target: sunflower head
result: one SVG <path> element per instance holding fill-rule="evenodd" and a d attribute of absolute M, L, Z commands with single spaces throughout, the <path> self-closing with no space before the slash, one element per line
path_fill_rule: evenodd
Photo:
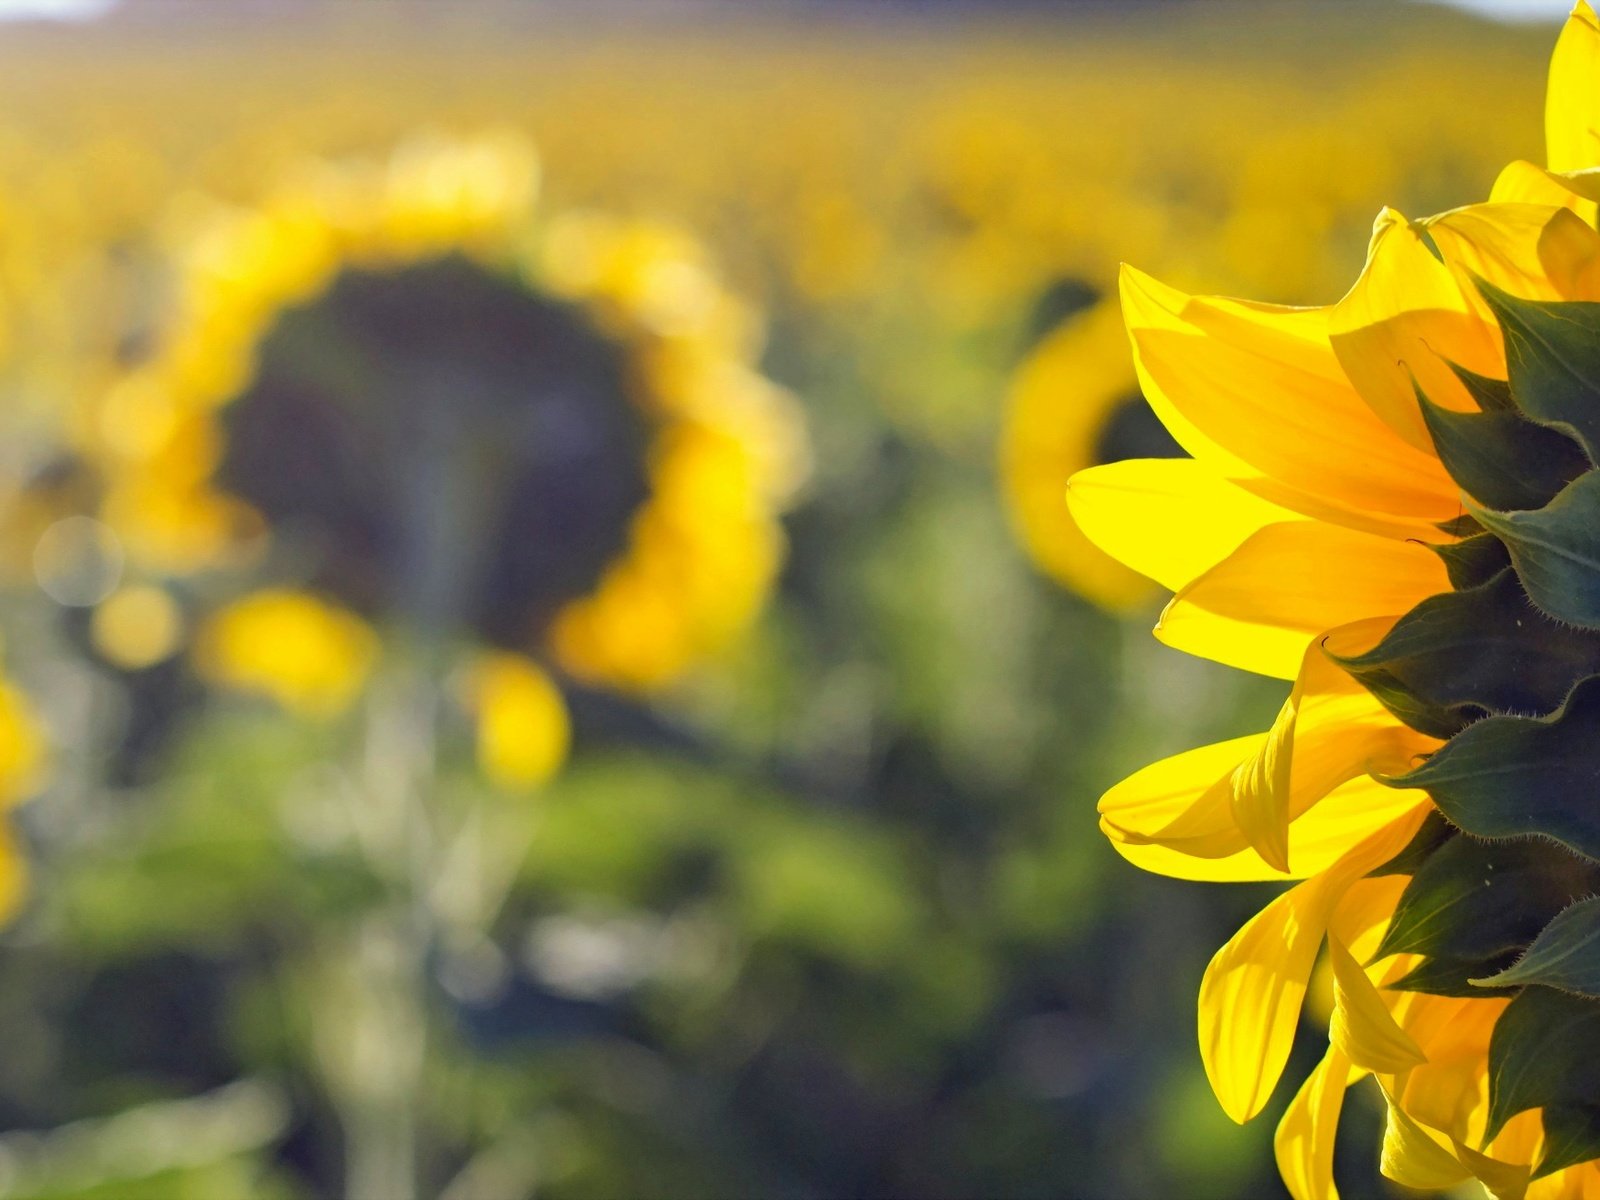
<path fill-rule="evenodd" d="M 496 136 L 467 144 L 420 138 L 382 161 L 323 162 L 296 174 L 254 209 L 209 213 L 185 233 L 172 327 L 151 358 L 123 377 L 83 422 L 86 453 L 107 468 L 102 516 L 126 546 L 136 574 L 237 580 L 319 596 L 373 626 L 396 622 L 538 657 L 591 684 L 636 691 L 661 687 L 738 634 L 753 617 L 775 574 L 781 547 L 776 514 L 804 461 L 790 402 L 750 366 L 759 344 L 750 311 L 720 286 L 694 241 L 678 230 L 581 213 L 545 217 L 533 209 L 534 157 L 520 141 Z"/>
<path fill-rule="evenodd" d="M 1600 24 L 1582 3 L 1563 32 L 1551 71 L 1548 169 L 1513 163 L 1488 201 L 1418 221 L 1381 213 L 1363 275 L 1338 304 L 1306 310 L 1183 295 L 1131 270 L 1124 275 L 1123 306 L 1143 390 L 1189 459 L 1130 462 L 1081 472 L 1071 483 L 1073 514 L 1102 548 L 1175 592 L 1155 632 L 1170 646 L 1294 682 L 1269 732 L 1187 752 L 1140 771 L 1101 800 L 1101 826 L 1126 858 L 1188 879 L 1298 879 L 1215 956 L 1201 985 L 1201 1050 L 1216 1093 L 1230 1116 L 1248 1120 L 1266 1103 L 1287 1058 L 1310 976 L 1320 956 L 1334 980 L 1328 1053 L 1291 1103 L 1277 1134 L 1278 1162 L 1296 1199 L 1332 1196 L 1333 1135 L 1346 1088 L 1370 1075 L 1387 1103 L 1383 1172 L 1406 1186 L 1440 1190 L 1475 1178 L 1496 1196 L 1582 1196 L 1600 1188 L 1600 826 L 1592 799 L 1600 768 L 1600 241 L 1594 222 L 1600 129 Z"/>

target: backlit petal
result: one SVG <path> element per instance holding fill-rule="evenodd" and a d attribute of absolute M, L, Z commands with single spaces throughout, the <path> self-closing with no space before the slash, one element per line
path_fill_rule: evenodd
<path fill-rule="evenodd" d="M 1579 170 L 1600 165 L 1600 24 L 1589 4 L 1579 1 L 1559 37 L 1551 62 L 1546 101 L 1545 124 L 1548 167 L 1556 171 Z"/>
<path fill-rule="evenodd" d="M 1376 1072 L 1397 1073 L 1425 1062 L 1425 1056 L 1414 1040 L 1397 1024 L 1375 986 L 1347 947 L 1336 936 L 1329 934 L 1328 948 L 1335 979 L 1335 1007 L 1329 1029 L 1330 1039 L 1354 1065 Z"/>
<path fill-rule="evenodd" d="M 1504 357 L 1497 329 L 1480 315 L 1476 302 L 1465 297 L 1456 278 L 1428 247 L 1417 228 L 1393 210 L 1385 209 L 1376 222 L 1365 268 L 1352 289 L 1331 309 L 1330 334 L 1333 350 L 1352 384 L 1395 433 L 1421 451 L 1431 453 L 1432 445 L 1414 395 L 1419 384 L 1431 400 L 1446 407 L 1470 411 L 1476 406 L 1448 366 L 1446 359 L 1481 374 L 1505 378 Z"/>
<path fill-rule="evenodd" d="M 1306 496 L 1312 514 L 1339 508 L 1423 525 L 1452 516 L 1455 491 L 1426 441 L 1408 447 L 1384 425 L 1351 386 L 1329 344 L 1328 310 L 1283 308 L 1215 298 L 1190 297 L 1127 267 L 1122 282 L 1123 307 L 1145 396 L 1181 445 L 1227 477 L 1267 476 L 1284 487 L 1272 500 L 1292 507 L 1295 494 Z"/>
<path fill-rule="evenodd" d="M 1294 678 L 1309 640 L 1322 632 L 1360 619 L 1404 613 L 1425 597 L 1449 590 L 1441 560 L 1423 545 L 1387 539 L 1320 522 L 1291 522 L 1264 527 L 1245 541 L 1235 553 L 1179 592 L 1163 613 L 1155 633 L 1164 643 L 1195 655 L 1270 676 Z"/>
<path fill-rule="evenodd" d="M 1338 1049 L 1330 1046 L 1328 1052 L 1306 1080 L 1288 1107 L 1277 1129 L 1274 1142 L 1275 1156 L 1284 1183 L 1294 1200 L 1339 1200 L 1332 1169 L 1336 1130 L 1350 1071 L 1349 1063 Z"/>
<path fill-rule="evenodd" d="M 1207 465 L 1191 459 L 1126 460 L 1078 472 L 1068 483 L 1068 504 L 1078 525 L 1101 550 L 1174 592 L 1226 557 L 1256 530 L 1268 524 L 1294 519 L 1295 513 L 1260 499 L 1217 474 Z"/>
<path fill-rule="evenodd" d="M 1239 931 L 1213 958 L 1202 981 L 1199 1006 L 1199 1029 L 1202 1058 L 1210 1081 L 1224 1111 L 1237 1122 L 1250 1119 L 1267 1102 L 1287 1060 L 1311 972 L 1334 906 L 1357 879 L 1389 858 L 1405 844 L 1421 820 L 1420 812 L 1402 817 L 1367 837 L 1328 870 L 1298 885 L 1277 898 Z"/>

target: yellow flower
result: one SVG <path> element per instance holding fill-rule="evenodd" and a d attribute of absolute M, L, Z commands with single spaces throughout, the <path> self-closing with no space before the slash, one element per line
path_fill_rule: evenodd
<path fill-rule="evenodd" d="M 317 718 L 333 717 L 347 709 L 363 689 L 378 655 L 377 638 L 358 617 L 307 593 L 285 590 L 260 591 L 226 606 L 213 615 L 197 637 L 196 664 L 202 674 L 218 685 L 265 695 L 293 712 Z"/>
<path fill-rule="evenodd" d="M 1133 451 L 1148 450 L 1149 437 L 1118 438 L 1124 426 L 1149 414 L 1127 356 L 1120 312 L 1114 302 L 1102 302 L 1049 334 L 1020 367 L 1010 389 L 1000 451 L 1001 478 L 1012 518 L 1031 556 L 1044 570 L 1079 594 L 1112 611 L 1124 611 L 1152 597 L 1154 590 L 1147 580 L 1095 547 L 1078 528 L 1060 502 L 1060 479 L 1127 453 L 1111 443 L 1122 439 L 1134 444 Z"/>
<path fill-rule="evenodd" d="M 509 652 L 484 655 L 469 671 L 466 681 L 467 700 L 476 717 L 478 759 L 487 779 L 508 791 L 528 790 L 545 782 L 565 760 L 570 740 L 570 723 L 560 692 L 535 662 Z"/>
<path fill-rule="evenodd" d="M 9 808 L 26 798 L 42 785 L 49 766 L 50 751 L 46 731 L 28 698 L 12 683 L 0 681 L 0 809 Z M 10 919 L 20 904 L 27 884 L 27 863 L 10 830 L 4 822 L 0 822 L 0 920 Z"/>
<path fill-rule="evenodd" d="M 1278 1165 L 1296 1198 L 1332 1197 L 1333 1137 L 1345 1089 L 1370 1074 L 1387 1102 L 1383 1173 L 1408 1186 L 1437 1190 L 1475 1179 L 1498 1198 L 1600 1195 L 1600 901 L 1600 819 L 1593 816 L 1600 664 L 1600 236 L 1594 225 L 1600 143 L 1600 21 L 1580 2 L 1559 41 L 1549 80 L 1548 171 L 1522 162 L 1506 168 L 1489 201 L 1414 222 L 1387 210 L 1377 219 L 1365 271 L 1339 303 L 1307 310 L 1184 295 L 1130 269 L 1123 275 L 1123 308 L 1143 392 L 1190 459 L 1122 462 L 1075 475 L 1068 495 L 1075 520 L 1103 550 L 1175 592 L 1155 631 L 1168 646 L 1294 683 L 1272 729 L 1156 762 L 1111 789 L 1100 802 L 1101 826 L 1121 854 L 1146 869 L 1195 880 L 1297 880 L 1216 954 L 1200 987 L 1200 1042 L 1206 1069 L 1223 1109 L 1240 1122 L 1261 1111 L 1284 1068 L 1314 967 L 1325 953 L 1335 992 L 1327 1054 L 1291 1103 L 1277 1134 Z"/>
<path fill-rule="evenodd" d="M 413 138 L 386 158 L 318 162 L 291 176 L 256 207 L 188 218 L 179 249 L 178 301 L 155 356 L 120 378 L 82 422 L 87 452 L 108 474 L 103 515 L 145 575 L 270 568 L 283 544 L 310 558 L 310 583 L 364 615 L 447 625 L 457 621 L 496 645 L 538 653 L 585 682 L 633 691 L 661 688 L 725 646 L 752 622 L 775 577 L 783 549 L 777 514 L 806 462 L 793 404 L 753 369 L 759 331 L 750 311 L 721 287 L 693 239 L 675 229 L 581 213 L 540 219 L 532 206 L 536 160 L 519 137 L 497 136 L 471 141 Z M 315 351 L 331 337 L 342 353 Z"/>

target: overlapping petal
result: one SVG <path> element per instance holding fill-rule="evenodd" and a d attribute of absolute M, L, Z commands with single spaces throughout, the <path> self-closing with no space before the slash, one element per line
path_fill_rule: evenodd
<path fill-rule="evenodd" d="M 1332 1144 L 1345 1089 L 1366 1073 L 1377 1078 L 1388 1112 L 1382 1170 L 1404 1186 L 1440 1190 L 1475 1181 L 1500 1200 L 1600 1195 L 1600 1171 L 1566 1092 L 1490 1124 L 1492 1040 L 1508 999 L 1468 972 L 1527 945 L 1519 925 L 1586 888 L 1592 865 L 1507 857 L 1440 821 L 1425 791 L 1382 797 L 1370 771 L 1429 754 L 1445 743 L 1407 728 L 1403 720 L 1446 738 L 1484 716 L 1520 713 L 1514 693 L 1482 686 L 1438 720 L 1420 698 L 1450 665 L 1416 657 L 1457 651 L 1465 630 L 1501 649 L 1532 637 L 1513 601 L 1458 621 L 1463 606 L 1482 605 L 1474 572 L 1500 571 L 1525 593 L 1521 567 L 1476 551 L 1439 545 L 1471 534 L 1462 488 L 1482 489 L 1471 458 L 1531 471 L 1558 449 L 1526 438 L 1511 454 L 1463 441 L 1466 422 L 1424 416 L 1418 395 L 1447 410 L 1500 414 L 1471 420 L 1472 435 L 1516 440 L 1519 422 L 1593 403 L 1592 308 L 1560 306 L 1600 300 L 1600 20 L 1581 2 L 1566 26 L 1552 64 L 1547 121 L 1549 169 L 1518 162 L 1504 171 L 1491 199 L 1414 222 L 1389 209 L 1378 216 L 1365 268 L 1347 295 L 1327 309 L 1289 309 L 1186 296 L 1133 271 L 1124 273 L 1124 310 L 1144 393 L 1194 463 L 1136 465 L 1084 479 L 1071 496 L 1082 527 L 1115 555 L 1176 591 L 1155 632 L 1167 644 L 1223 663 L 1296 682 L 1271 731 L 1175 755 L 1129 777 L 1102 798 L 1101 825 L 1121 855 L 1154 872 L 1202 880 L 1302 879 L 1251 920 L 1213 959 L 1201 988 L 1200 1043 L 1209 1080 L 1228 1115 L 1245 1121 L 1263 1106 L 1286 1062 L 1310 974 L 1325 944 L 1335 985 L 1329 1051 L 1290 1105 L 1275 1139 L 1280 1171 L 1296 1200 L 1333 1198 Z M 1395 913 L 1484 913 L 1486 895 L 1508 922 L 1461 920 L 1474 937 L 1403 942 L 1407 953 L 1385 953 Z M 1363 689 L 1328 666 L 1321 643 L 1375 645 L 1404 613 L 1411 657 L 1361 667 Z M 1596 669 L 1586 629 L 1574 633 L 1564 662 L 1580 680 Z M 1546 1138 L 1543 1111 L 1567 1118 Z M 1452 601 L 1418 606 L 1457 585 Z M 1553 1175 L 1531 1178 L 1546 1153 Z"/>
<path fill-rule="evenodd" d="M 1379 520 L 1402 536 L 1455 515 L 1456 490 L 1424 442 L 1409 447 L 1384 424 L 1349 383 L 1330 345 L 1330 310 L 1285 308 L 1216 298 L 1191 297 L 1127 267 L 1121 280 L 1124 309 L 1144 394 L 1180 445 L 1223 475 L 1246 483 L 1261 476 L 1277 485 L 1269 498 L 1279 505 L 1328 520 L 1343 514 L 1360 528 Z"/>
<path fill-rule="evenodd" d="M 1370 834 L 1328 869 L 1285 892 L 1254 918 L 1212 958 L 1200 987 L 1199 1014 L 1201 1054 L 1207 1073 L 1224 1112 L 1241 1123 L 1258 1113 L 1271 1094 L 1287 1060 L 1310 975 L 1334 909 L 1351 885 L 1402 848 L 1421 822 L 1421 811 L 1408 814 Z"/>
<path fill-rule="evenodd" d="M 1220 476 L 1207 465 L 1192 459 L 1125 460 L 1091 468 L 1072 476 L 1067 498 L 1075 522 L 1098 546 L 1124 564 L 1175 592 L 1230 555 L 1244 540 L 1266 525 L 1295 520 L 1297 515 Z"/>
<path fill-rule="evenodd" d="M 1442 561 L 1422 543 L 1386 538 L 1321 521 L 1270 524 L 1250 536 L 1232 555 L 1179 591 L 1163 613 L 1155 635 L 1168 646 L 1246 670 L 1284 679 L 1296 676 L 1308 641 L 1329 629 L 1369 617 L 1401 615 L 1426 597 L 1450 588 Z"/>

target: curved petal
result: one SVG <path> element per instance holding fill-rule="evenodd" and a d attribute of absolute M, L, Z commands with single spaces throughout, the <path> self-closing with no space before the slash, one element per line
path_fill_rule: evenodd
<path fill-rule="evenodd" d="M 1294 513 L 1257 497 L 1219 475 L 1206 464 L 1190 459 L 1146 459 L 1121 461 L 1078 472 L 1069 480 L 1067 498 L 1073 519 L 1096 546 L 1124 564 L 1175 592 L 1226 557 L 1263 525 L 1296 519 Z"/>
<path fill-rule="evenodd" d="M 1268 1099 L 1286 1063 L 1308 983 L 1332 910 L 1352 883 L 1402 848 L 1420 823 L 1421 812 L 1407 815 L 1370 834 L 1326 871 L 1285 892 L 1254 917 L 1214 956 L 1202 980 L 1199 1003 L 1199 1030 L 1202 1058 L 1209 1079 L 1225 1113 L 1241 1123 L 1258 1113 Z"/>
<path fill-rule="evenodd" d="M 1338 937 L 1330 932 L 1328 947 L 1334 973 L 1335 1009 L 1329 1026 L 1330 1040 L 1354 1065 L 1374 1072 L 1397 1073 L 1422 1064 L 1427 1058 L 1413 1039 L 1399 1026 L 1366 972 Z"/>
<path fill-rule="evenodd" d="M 1399 1104 L 1386 1095 L 1387 1116 L 1380 1168 L 1384 1176 L 1406 1187 L 1427 1191 L 1440 1191 L 1468 1182 L 1473 1174 L 1457 1159 L 1445 1139 L 1414 1121 Z"/>
<path fill-rule="evenodd" d="M 1524 160 L 1515 160 L 1502 169 L 1491 189 L 1489 203 L 1526 203 L 1566 207 L 1591 223 L 1595 213 L 1594 203 L 1573 186 L 1569 178 Z"/>
<path fill-rule="evenodd" d="M 1284 308 L 1216 298 L 1191 297 L 1126 267 L 1122 275 L 1123 305 L 1144 394 L 1181 446 L 1226 477 L 1266 476 L 1283 486 L 1273 501 L 1295 507 L 1294 496 L 1305 496 L 1311 513 L 1346 510 L 1357 516 L 1379 513 L 1401 524 L 1427 524 L 1452 517 L 1457 492 L 1426 441 L 1409 447 L 1391 432 L 1350 385 L 1329 343 L 1329 310 Z"/>
<path fill-rule="evenodd" d="M 1370 833 L 1375 824 L 1398 818 L 1426 805 L 1426 794 L 1416 790 L 1398 791 L 1361 776 L 1333 790 L 1309 812 L 1291 824 L 1289 835 L 1290 871 L 1286 874 L 1269 864 L 1249 845 L 1223 857 L 1202 857 L 1185 848 L 1131 836 L 1102 817 L 1100 827 L 1118 854 L 1141 869 L 1174 878 L 1207 882 L 1243 882 L 1309 878 L 1327 869 Z"/>
<path fill-rule="evenodd" d="M 1313 644 L 1287 700 L 1269 732 L 1200 747 L 1151 764 L 1111 788 L 1098 802 L 1103 826 L 1114 840 L 1129 845 L 1158 845 L 1194 858 L 1221 859 L 1235 856 L 1248 847 L 1286 876 L 1291 875 L 1291 845 L 1305 837 L 1291 838 L 1292 827 L 1341 786 L 1358 777 L 1399 771 L 1438 743 L 1404 727 L 1371 695 Z M 1383 623 L 1362 622 L 1345 628 L 1356 640 L 1380 635 Z"/>
<path fill-rule="evenodd" d="M 1544 301 L 1592 299 L 1596 296 L 1595 281 L 1600 271 L 1600 234 L 1567 207 L 1520 203 L 1493 203 L 1468 206 L 1419 223 L 1455 276 L 1466 303 L 1486 322 L 1494 318 L 1478 293 L 1475 280 L 1480 278 L 1520 298 Z"/>
<path fill-rule="evenodd" d="M 1309 640 L 1320 633 L 1361 619 L 1404 613 L 1427 596 L 1450 590 L 1442 561 L 1422 544 L 1392 540 L 1321 522 L 1291 522 L 1267 526 L 1251 536 L 1231 556 L 1178 592 L 1161 616 L 1155 635 L 1167 645 L 1229 665 L 1278 678 L 1294 678 Z"/>
<path fill-rule="evenodd" d="M 1504 353 L 1495 324 L 1481 315 L 1475 298 L 1469 301 L 1449 269 L 1434 255 L 1419 230 L 1393 209 L 1384 209 L 1375 223 L 1367 261 L 1359 280 L 1331 311 L 1329 340 L 1349 380 L 1395 434 L 1430 455 L 1433 447 L 1414 394 L 1418 384 L 1436 404 L 1464 411 L 1473 411 L 1476 406 L 1448 365 L 1448 360 L 1478 373 L 1505 378 Z"/>
<path fill-rule="evenodd" d="M 1579 0 L 1559 37 L 1551 62 L 1546 100 L 1545 123 L 1548 165 L 1552 171 L 1572 171 L 1600 165 L 1600 22 L 1587 2 Z"/>
<path fill-rule="evenodd" d="M 1351 1081 L 1352 1072 L 1348 1060 L 1336 1047 L 1330 1046 L 1328 1052 L 1305 1081 L 1285 1112 L 1276 1131 L 1274 1142 L 1275 1158 L 1284 1183 L 1294 1200 L 1339 1200 L 1333 1179 L 1333 1156 L 1336 1131 L 1344 1095 Z"/>
<path fill-rule="evenodd" d="M 1509 293 L 1527 299 L 1547 301 L 1581 298 L 1570 291 L 1573 279 L 1582 279 L 1595 258 L 1600 256 L 1600 235 L 1565 207 L 1522 203 L 1491 203 L 1466 206 L 1417 223 L 1455 275 L 1465 302 L 1486 321 L 1493 315 L 1477 294 L 1474 277 L 1483 279 Z"/>

